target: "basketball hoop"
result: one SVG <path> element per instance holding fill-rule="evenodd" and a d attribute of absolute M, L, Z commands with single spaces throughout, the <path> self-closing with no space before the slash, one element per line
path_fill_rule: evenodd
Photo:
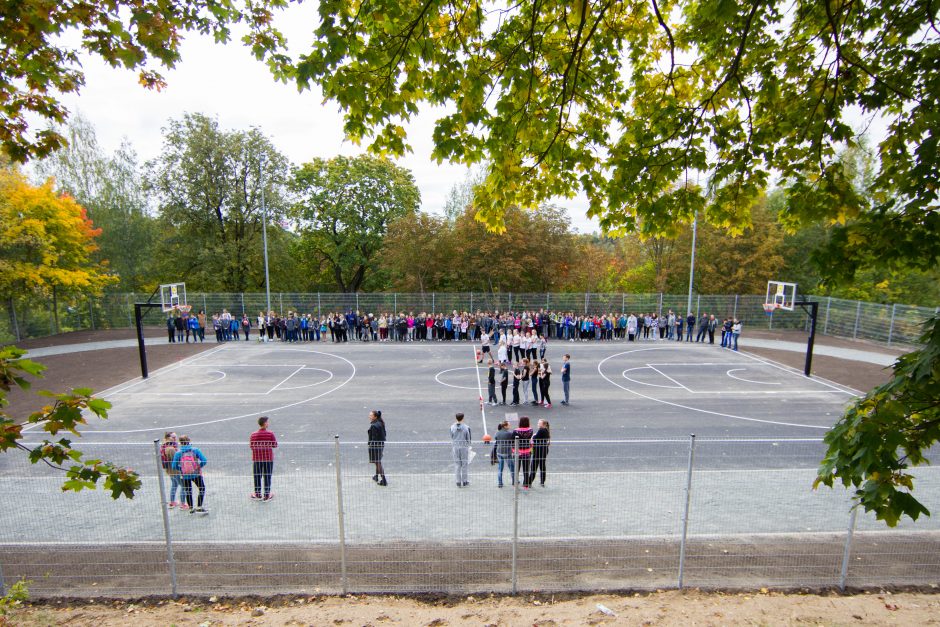
<path fill-rule="evenodd" d="M 763 303 L 763 307 L 764 311 L 768 316 L 772 316 L 775 311 L 781 307 L 781 305 L 777 303 Z"/>
<path fill-rule="evenodd" d="M 182 314 L 187 314 L 191 313 L 192 305 L 184 304 L 178 304 L 180 305 L 176 305 L 176 309 L 178 309 L 181 315 Z"/>

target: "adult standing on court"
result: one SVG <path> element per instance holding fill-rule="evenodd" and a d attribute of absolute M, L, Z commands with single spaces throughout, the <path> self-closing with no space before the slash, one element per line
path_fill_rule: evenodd
<path fill-rule="evenodd" d="M 504 421 L 498 425 L 498 429 L 494 441 L 494 451 L 496 455 L 498 466 L 498 488 L 503 488 L 503 472 L 504 466 L 508 463 L 510 475 L 511 485 L 515 485 L 516 480 L 514 459 L 513 458 L 513 431 L 510 430 L 508 421 Z"/>
<path fill-rule="evenodd" d="M 455 467 L 455 478 L 457 487 L 465 487 L 469 485 L 469 477 L 468 473 L 469 465 L 469 457 L 471 438 L 471 431 L 469 427 L 463 423 L 464 413 L 456 413 L 456 421 L 450 429 L 453 456 Z"/>
<path fill-rule="evenodd" d="M 733 321 L 732 331 L 733 339 L 733 350 L 738 352 L 738 342 L 742 329 L 742 324 L 736 317 Z"/>
<path fill-rule="evenodd" d="M 532 437 L 532 464 L 528 481 L 529 485 L 533 485 L 536 474 L 536 470 L 540 470 L 540 483 L 541 487 L 545 487 L 546 475 L 546 461 L 550 444 L 550 429 L 548 421 L 541 419 L 538 422 L 538 428 Z"/>
<path fill-rule="evenodd" d="M 375 465 L 375 473 L 372 478 L 380 486 L 388 486 L 382 461 L 384 452 L 384 448 L 387 436 L 385 424 L 382 418 L 382 411 L 373 409 L 370 413 L 370 425 L 368 429 L 368 440 L 369 462 Z"/>
<path fill-rule="evenodd" d="M 568 407 L 569 403 L 570 373 L 571 373 L 570 364 L 570 354 L 565 354 L 563 357 L 563 363 L 561 369 L 561 378 L 563 389 L 564 399 L 561 404 Z"/>
<path fill-rule="evenodd" d="M 707 326 L 709 340 L 709 344 L 712 345 L 714 344 L 714 337 L 715 331 L 718 326 L 718 322 L 713 313 L 709 318 Z"/>
<path fill-rule="evenodd" d="M 199 449 L 192 446 L 189 436 L 184 435 L 179 438 L 180 447 L 175 456 L 172 465 L 173 469 L 180 473 L 184 503 L 180 505 L 180 510 L 187 511 L 191 513 L 209 514 L 203 506 L 206 488 L 201 469 L 207 464 L 207 459 Z M 195 508 L 193 503 L 192 490 L 193 484 L 199 489 L 199 493 Z"/>
<path fill-rule="evenodd" d="M 258 419 L 259 429 L 250 435 L 249 445 L 251 450 L 253 471 L 254 490 L 250 497 L 254 500 L 270 501 L 274 496 L 271 490 L 274 458 L 273 449 L 278 447 L 276 436 L 268 428 L 269 417 L 263 416 Z"/>
<path fill-rule="evenodd" d="M 519 417 L 519 426 L 512 433 L 519 462 L 518 472 L 523 484 L 523 489 L 528 490 L 530 483 L 530 478 L 529 473 L 532 450 L 531 440 L 533 432 L 530 426 L 530 419 L 526 416 Z"/>

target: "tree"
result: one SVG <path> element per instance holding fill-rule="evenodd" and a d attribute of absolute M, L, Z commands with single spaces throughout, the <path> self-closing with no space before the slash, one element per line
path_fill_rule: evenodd
<path fill-rule="evenodd" d="M 18 450 L 27 453 L 32 464 L 42 462 L 63 472 L 66 478 L 61 490 L 80 491 L 84 489 L 94 489 L 100 480 L 114 499 L 121 497 L 132 498 L 141 485 L 138 474 L 132 470 L 96 459 L 85 459 L 83 454 L 72 446 L 72 441 L 65 437 L 55 440 L 45 439 L 31 449 L 22 443 L 24 426 L 42 424 L 43 430 L 52 437 L 62 434 L 80 436 L 77 428 L 87 423 L 85 410 L 104 420 L 111 405 L 108 401 L 94 398 L 90 389 L 79 388 L 60 394 L 42 391 L 38 393 L 51 399 L 52 403 L 19 422 L 2 410 L 8 403 L 6 396 L 14 386 L 27 390 L 32 386 L 24 375 L 41 376 L 45 366 L 22 358 L 26 351 L 13 347 L 0 348 L 0 453 Z"/>
<path fill-rule="evenodd" d="M 185 114 L 181 120 L 172 120 L 164 131 L 164 144 L 160 156 L 148 163 L 148 187 L 155 192 L 161 218 L 164 224 L 164 237 L 161 244 L 162 276 L 175 276 L 198 289 L 209 288 L 237 292 L 264 285 L 261 196 L 263 188 L 269 231 L 278 229 L 285 210 L 283 184 L 289 167 L 287 159 L 281 155 L 259 129 L 253 128 L 247 131 L 227 131 L 219 128 L 218 122 L 202 114 Z M 268 244 L 287 243 L 286 238 L 271 236 Z"/>
<path fill-rule="evenodd" d="M 139 83 L 147 88 L 161 89 L 165 83 L 157 68 L 173 68 L 180 59 L 180 47 L 185 31 L 212 35 L 219 43 L 229 40 L 231 24 L 242 23 L 248 27 L 242 39 L 260 58 L 265 50 L 283 43 L 281 36 L 272 26 L 272 8 L 287 6 L 284 0 L 190 0 L 171 2 L 161 0 L 87 0 L 82 2 L 57 2 L 49 1 L 7 2 L 0 4 L 0 40 L 4 52 L 0 64 L 0 149 L 16 162 L 45 156 L 65 145 L 65 139 L 54 125 L 63 123 L 69 114 L 59 95 L 79 92 L 85 81 L 79 56 L 80 50 L 96 55 L 113 67 L 139 71 Z M 33 132 L 32 123 L 36 118 L 50 125 Z"/>
<path fill-rule="evenodd" d="M 87 210 L 89 217 L 102 232 L 97 240 L 98 248 L 92 257 L 97 263 L 106 263 L 119 280 L 118 288 L 128 291 L 143 291 L 150 278 L 153 265 L 153 253 L 158 233 L 154 219 L 149 214 L 141 173 L 133 147 L 125 140 L 113 155 L 106 155 L 98 143 L 94 128 L 86 118 L 79 115 L 73 117 L 67 130 L 68 146 L 36 163 L 36 172 L 43 178 L 54 177 L 56 188 L 71 195 Z"/>
<path fill-rule="evenodd" d="M 381 264 L 389 270 L 395 289 L 403 291 L 418 291 L 424 294 L 425 290 L 438 288 L 442 278 L 450 270 L 449 231 L 447 219 L 419 211 L 404 215 L 390 224 L 381 251 Z"/>
<path fill-rule="evenodd" d="M 534 207 L 555 197 L 585 193 L 604 230 L 616 234 L 636 231 L 657 236 L 699 213 L 700 220 L 738 233 L 748 225 L 750 208 L 776 172 L 788 183 L 787 226 L 827 220 L 839 224 L 827 246 L 828 274 L 846 280 L 864 263 L 933 267 L 940 256 L 940 220 L 936 219 L 940 154 L 934 129 L 940 97 L 935 71 L 940 54 L 937 5 L 921 0 L 900 5 L 886 0 L 839 3 L 823 0 L 786 6 L 752 0 L 637 2 L 536 0 L 483 6 L 474 2 L 412 0 L 371 3 L 366 13 L 359 4 L 330 0 L 319 4 L 321 20 L 311 52 L 292 64 L 283 56 L 270 59 L 279 76 L 295 80 L 302 89 L 317 85 L 344 110 L 346 134 L 353 140 L 369 139 L 373 151 L 400 155 L 409 149 L 404 126 L 424 103 L 442 107 L 434 132 L 435 158 L 472 165 L 486 162 L 489 174 L 476 193 L 477 216 L 497 231 L 504 229 L 504 213 L 511 207 Z M 855 142 L 846 118 L 851 110 L 867 120 L 881 117 L 891 122 L 878 148 L 882 163 L 873 178 L 877 204 L 866 207 L 838 162 L 838 149 Z M 712 183 L 706 191 L 673 185 L 700 170 Z"/>
<path fill-rule="evenodd" d="M 51 180 L 38 187 L 31 185 L 21 173 L 13 170 L 0 170 L 0 294 L 11 302 L 10 312 L 12 316 L 12 298 L 22 292 L 52 296 L 54 301 L 59 295 L 71 293 L 94 294 L 115 280 L 103 266 L 92 263 L 91 256 L 96 249 L 95 239 L 100 233 L 88 218 L 84 209 L 69 196 L 56 194 Z"/>
<path fill-rule="evenodd" d="M 299 223 L 301 239 L 299 245 L 301 253 L 318 261 L 328 268 L 337 287 L 344 292 L 357 292 L 374 268 L 389 224 L 416 211 L 420 203 L 420 195 L 411 173 L 387 160 L 368 156 L 317 159 L 303 165 L 294 172 L 290 188 L 299 197 L 291 213 Z"/>

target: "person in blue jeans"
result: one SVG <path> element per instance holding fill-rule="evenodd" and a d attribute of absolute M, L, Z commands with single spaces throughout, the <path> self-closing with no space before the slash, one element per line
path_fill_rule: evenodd
<path fill-rule="evenodd" d="M 494 439 L 494 452 L 498 466 L 498 487 L 503 488 L 503 472 L 504 468 L 508 463 L 511 485 L 515 485 L 515 466 L 513 456 L 513 434 L 509 427 L 508 421 L 503 421 L 497 427 L 497 432 Z"/>
<path fill-rule="evenodd" d="M 176 434 L 172 432 L 166 432 L 160 448 L 161 465 L 170 479 L 171 483 L 169 501 L 167 505 L 170 509 L 174 508 L 181 504 L 176 501 L 177 492 L 181 487 L 181 481 L 179 472 L 173 469 L 173 461 L 179 448 L 179 445 Z"/>

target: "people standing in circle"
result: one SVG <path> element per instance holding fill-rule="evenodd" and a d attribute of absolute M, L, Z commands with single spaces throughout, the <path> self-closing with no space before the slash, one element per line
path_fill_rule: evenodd
<path fill-rule="evenodd" d="M 569 400 L 570 376 L 571 371 L 570 364 L 570 354 L 565 354 L 563 358 L 563 362 L 561 370 L 561 377 L 563 389 L 564 400 L 560 403 L 564 406 L 569 406 Z"/>
<path fill-rule="evenodd" d="M 545 487 L 546 475 L 546 461 L 550 444 L 550 429 L 548 421 L 541 419 L 538 422 L 538 428 L 532 437 L 532 464 L 528 484 L 533 485 L 536 474 L 536 470 L 540 470 L 540 483 L 541 487 Z"/>
<path fill-rule="evenodd" d="M 203 507 L 206 488 L 201 469 L 207 464 L 207 460 L 203 453 L 197 448 L 192 446 L 189 436 L 184 435 L 179 438 L 180 447 L 175 456 L 172 465 L 173 469 L 180 473 L 184 503 L 178 509 L 192 513 L 208 514 L 207 510 Z M 198 498 L 194 507 L 192 492 L 193 484 L 199 489 Z"/>
<path fill-rule="evenodd" d="M 457 487 L 464 487 L 469 486 L 469 457 L 471 438 L 471 431 L 469 427 L 463 423 L 464 413 L 456 413 L 456 421 L 450 429 L 453 456 L 455 467 L 455 478 Z"/>
<path fill-rule="evenodd" d="M 179 472 L 173 468 L 173 461 L 179 448 L 179 444 L 176 433 L 170 432 L 166 432 L 160 450 L 161 465 L 171 480 L 170 497 L 167 506 L 171 509 L 176 507 L 181 504 L 176 501 L 177 492 L 181 487 L 181 481 Z"/>
<path fill-rule="evenodd" d="M 530 485 L 530 475 L 529 477 L 532 448 L 531 440 L 533 432 L 530 426 L 530 419 L 526 416 L 519 417 L 519 426 L 512 433 L 516 452 L 519 462 L 518 472 L 523 484 L 523 489 L 528 490 Z"/>
<path fill-rule="evenodd" d="M 379 486 L 388 486 L 382 461 L 383 457 L 385 443 L 387 437 L 385 424 L 382 418 L 382 412 L 379 410 L 372 410 L 369 415 L 370 423 L 368 430 L 368 441 L 369 463 L 375 465 L 375 473 L 372 478 Z"/>
<path fill-rule="evenodd" d="M 503 421 L 498 425 L 498 429 L 494 439 L 494 452 L 496 455 L 498 467 L 498 488 L 503 488 L 503 469 L 508 464 L 510 475 L 511 485 L 515 485 L 516 479 L 513 455 L 513 431 L 509 430 L 509 421 Z"/>
<path fill-rule="evenodd" d="M 251 499 L 269 501 L 275 496 L 271 490 L 274 458 L 273 449 L 278 447 L 276 436 L 268 428 L 269 417 L 263 416 L 258 419 L 259 429 L 250 435 L 249 444 L 251 451 L 252 459 L 254 488 Z"/>

